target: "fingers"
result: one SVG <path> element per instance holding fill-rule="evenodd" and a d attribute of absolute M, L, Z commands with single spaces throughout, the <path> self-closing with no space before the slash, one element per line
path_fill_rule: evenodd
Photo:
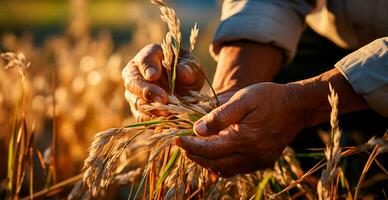
<path fill-rule="evenodd" d="M 184 149 L 186 152 L 208 158 L 218 158 L 238 152 L 239 145 L 235 145 L 238 140 L 233 140 L 232 136 L 226 135 L 215 135 L 207 138 L 203 138 L 192 136 L 186 136 L 175 139 L 175 144 L 180 147 Z"/>
<path fill-rule="evenodd" d="M 133 115 L 137 122 L 148 121 L 146 120 L 151 120 L 152 118 L 151 116 L 145 113 L 139 111 L 138 108 L 140 108 L 140 106 L 146 103 L 145 101 L 139 98 L 127 91 L 125 91 L 125 97 L 127 101 L 130 105 L 132 115 Z"/>
<path fill-rule="evenodd" d="M 177 82 L 179 82 L 181 86 L 191 90 L 199 90 L 203 86 L 204 80 L 204 74 L 202 65 L 200 65 L 199 61 L 198 63 L 194 57 L 182 57 L 179 62 L 177 66 Z"/>
<path fill-rule="evenodd" d="M 134 60 L 136 65 L 138 65 L 139 70 L 143 77 L 148 81 L 157 81 L 161 77 L 163 69 L 162 63 L 163 57 L 163 51 L 160 45 L 154 44 L 150 44 L 145 47 L 135 56 Z M 196 59 L 190 56 L 189 52 L 181 49 L 181 53 L 179 62 L 177 66 L 177 82 L 178 82 L 186 86 L 191 86 L 190 89 L 198 89 L 198 85 L 202 86 L 204 79 L 202 73 L 202 67 Z"/>
<path fill-rule="evenodd" d="M 168 102 L 168 97 L 166 91 L 165 91 L 160 87 L 153 83 L 146 81 L 142 76 L 133 61 L 131 61 L 125 68 L 123 71 L 123 76 L 125 84 L 126 89 L 131 93 L 140 98 L 147 101 L 156 101 L 165 104 Z"/>
<path fill-rule="evenodd" d="M 142 76 L 143 77 L 148 81 L 156 81 L 161 77 L 162 73 L 162 67 L 163 53 L 162 49 L 160 45 L 154 44 L 150 44 L 145 47 L 135 56 L 134 60 Z"/>
<path fill-rule="evenodd" d="M 187 85 L 191 85 L 195 83 L 196 75 L 193 68 L 189 63 L 182 61 L 183 62 L 179 62 L 179 63 L 177 66 L 177 82 Z"/>
<path fill-rule="evenodd" d="M 217 134 L 222 130 L 230 126 L 230 125 L 238 123 L 244 116 L 253 110 L 248 103 L 248 101 L 242 97 L 240 93 L 236 93 L 228 102 L 210 112 L 210 113 L 206 115 L 196 122 L 194 129 L 197 134 L 203 136 L 207 136 Z"/>
<path fill-rule="evenodd" d="M 200 165 L 208 169 L 212 172 L 220 176 L 225 178 L 233 176 L 244 171 L 241 164 L 242 163 L 244 162 L 241 155 L 237 154 L 231 156 L 218 159 L 214 160 L 202 157 L 194 154 L 189 153 L 185 153 L 186 157 Z"/>

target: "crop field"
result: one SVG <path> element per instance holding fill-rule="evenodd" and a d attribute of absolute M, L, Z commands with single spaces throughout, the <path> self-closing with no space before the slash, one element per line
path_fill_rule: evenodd
<path fill-rule="evenodd" d="M 219 4 L 215 1 L 179 1 L 143 0 L 89 1 L 85 0 L 53 1 L 0 1 L 0 199 L 315 199 L 388 199 L 388 172 L 384 158 L 388 149 L 388 133 L 367 129 L 372 135 L 364 137 L 356 131 L 349 134 L 359 142 L 351 145 L 342 142 L 348 133 L 342 130 L 341 118 L 337 115 L 339 98 L 332 88 L 328 99 L 332 108 L 330 123 L 310 131 L 318 137 L 321 143 L 300 150 L 287 147 L 272 168 L 226 178 L 220 177 L 187 158 L 184 151 L 173 143 L 175 138 L 194 134 L 193 123 L 220 105 L 211 83 L 216 65 L 207 51 L 217 25 Z M 161 44 L 164 56 L 163 66 L 166 71 L 170 92 L 168 104 L 150 103 L 141 107 L 142 111 L 154 115 L 152 120 L 137 123 L 124 96 L 125 92 L 122 71 L 125 66 L 139 50 L 151 43 Z M 177 60 L 184 59 L 191 65 L 198 67 L 191 54 L 200 60 L 206 68 L 202 71 L 206 81 L 204 88 L 199 92 L 192 92 L 186 96 L 174 96 Z M 179 57 L 181 48 L 188 49 L 190 56 L 186 58 Z M 362 163 L 353 169 L 348 159 Z M 157 115 L 154 111 L 168 112 L 169 116 Z M 288 76 L 287 71 L 279 77 Z"/>

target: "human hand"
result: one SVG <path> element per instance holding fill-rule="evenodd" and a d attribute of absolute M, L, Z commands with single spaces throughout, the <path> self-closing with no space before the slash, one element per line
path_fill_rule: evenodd
<path fill-rule="evenodd" d="M 167 71 L 162 67 L 163 53 L 161 46 L 156 44 L 150 44 L 143 48 L 125 67 L 122 72 L 122 76 L 124 80 L 126 89 L 125 96 L 131 107 L 132 112 L 137 121 L 142 121 L 149 120 L 150 116 L 137 110 L 140 106 L 150 102 L 159 102 L 165 104 L 168 102 L 168 88 Z M 202 66 L 185 50 L 181 50 L 180 58 L 177 66 L 176 93 L 180 95 L 186 94 L 191 90 L 200 90 L 204 82 L 204 78 Z"/>
<path fill-rule="evenodd" d="M 305 126 L 302 105 L 297 95 L 285 85 L 270 83 L 259 83 L 243 89 L 234 94 L 229 101 L 202 118 L 195 124 L 194 128 L 196 133 L 203 137 L 187 136 L 175 139 L 176 144 L 185 150 L 185 153 L 188 158 L 217 174 L 224 177 L 232 176 L 238 173 L 246 173 L 271 166 L 281 154 L 286 146 L 290 143 L 298 131 Z"/>

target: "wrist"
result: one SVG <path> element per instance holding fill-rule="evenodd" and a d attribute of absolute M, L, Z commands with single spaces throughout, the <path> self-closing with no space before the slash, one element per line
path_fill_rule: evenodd
<path fill-rule="evenodd" d="M 320 123 L 328 121 L 330 117 L 331 107 L 327 99 L 327 98 L 330 93 L 329 88 L 330 83 L 339 97 L 339 114 L 356 111 L 368 108 L 368 105 L 361 95 L 356 94 L 348 82 L 338 69 L 332 69 L 318 76 L 308 79 L 287 84 L 288 89 L 295 97 L 299 101 L 301 112 L 303 112 L 305 125 L 307 127 L 316 125 Z"/>
<path fill-rule="evenodd" d="M 238 91 L 238 90 L 253 84 L 261 82 L 271 81 L 282 67 L 284 58 L 282 50 L 274 46 L 270 45 L 262 44 L 246 40 L 244 40 L 224 44 L 220 52 L 216 72 L 214 77 L 213 86 L 218 93 L 223 93 L 229 91 Z"/>

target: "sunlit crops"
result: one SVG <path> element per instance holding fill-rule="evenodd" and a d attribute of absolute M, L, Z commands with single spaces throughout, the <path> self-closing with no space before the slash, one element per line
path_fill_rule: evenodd
<path fill-rule="evenodd" d="M 24 53 L 25 59 L 19 54 L 4 54 L 0 66 L 0 148 L 2 153 L 0 157 L 0 169 L 1 173 L 0 198 L 69 196 L 70 199 L 90 198 L 93 194 L 100 198 L 117 198 L 113 192 L 122 184 L 126 188 L 124 196 L 129 197 L 180 199 L 192 197 L 196 199 L 247 199 L 254 198 L 259 199 L 271 197 L 313 199 L 326 196 L 341 195 L 353 198 L 357 188 L 349 188 L 342 168 L 337 165 L 340 160 L 334 160 L 329 156 L 330 167 L 325 166 L 326 160 L 321 161 L 310 171 L 304 173 L 292 149 L 287 148 L 273 168 L 246 175 L 240 175 L 227 179 L 220 178 L 188 160 L 184 158 L 182 150 L 172 145 L 172 140 L 176 137 L 193 133 L 192 125 L 198 117 L 205 114 L 216 106 L 216 100 L 200 93 L 193 93 L 188 97 L 178 97 L 170 96 L 170 104 L 166 106 L 153 104 L 143 108 L 147 111 L 154 109 L 166 109 L 175 115 L 169 118 L 161 118 L 142 124 L 134 124 L 129 112 L 129 107 L 124 98 L 124 86 L 121 75 L 122 68 L 135 53 L 148 43 L 160 43 L 163 39 L 166 28 L 158 18 L 139 20 L 131 40 L 125 44 L 115 45 L 109 31 L 99 31 L 95 37 L 91 35 L 89 19 L 85 12 L 87 5 L 85 1 L 72 0 L 70 6 L 71 20 L 63 35 L 47 38 L 41 46 L 37 47 L 33 44 L 32 35 L 27 33 L 20 36 L 9 34 L 4 35 L 1 42 L 5 51 Z M 345 148 L 329 146 L 327 152 L 336 148 L 335 153 L 344 157 L 363 151 L 372 151 L 371 158 L 367 166 L 372 164 L 377 155 L 386 149 L 387 139 L 386 135 L 381 139 L 375 139 L 360 147 Z M 194 54 L 207 55 L 207 45 L 211 34 L 205 29 L 199 33 L 198 45 Z M 82 183 L 82 167 L 91 143 L 89 155 L 95 153 L 94 160 L 87 160 L 85 179 L 87 184 Z M 331 177 L 321 176 L 320 190 L 316 190 L 321 168 L 334 171 Z M 101 165 L 91 169 L 94 174 L 87 174 L 88 166 L 107 160 L 108 165 Z M 309 176 L 318 169 L 317 176 Z M 99 177 L 95 177 L 97 173 L 106 173 Z M 123 127 L 132 124 L 130 127 L 109 129 L 115 127 Z M 386 170 L 375 160 L 386 174 Z M 334 126 L 337 136 L 340 132 Z M 320 151 L 319 155 L 323 158 L 324 154 Z"/>

